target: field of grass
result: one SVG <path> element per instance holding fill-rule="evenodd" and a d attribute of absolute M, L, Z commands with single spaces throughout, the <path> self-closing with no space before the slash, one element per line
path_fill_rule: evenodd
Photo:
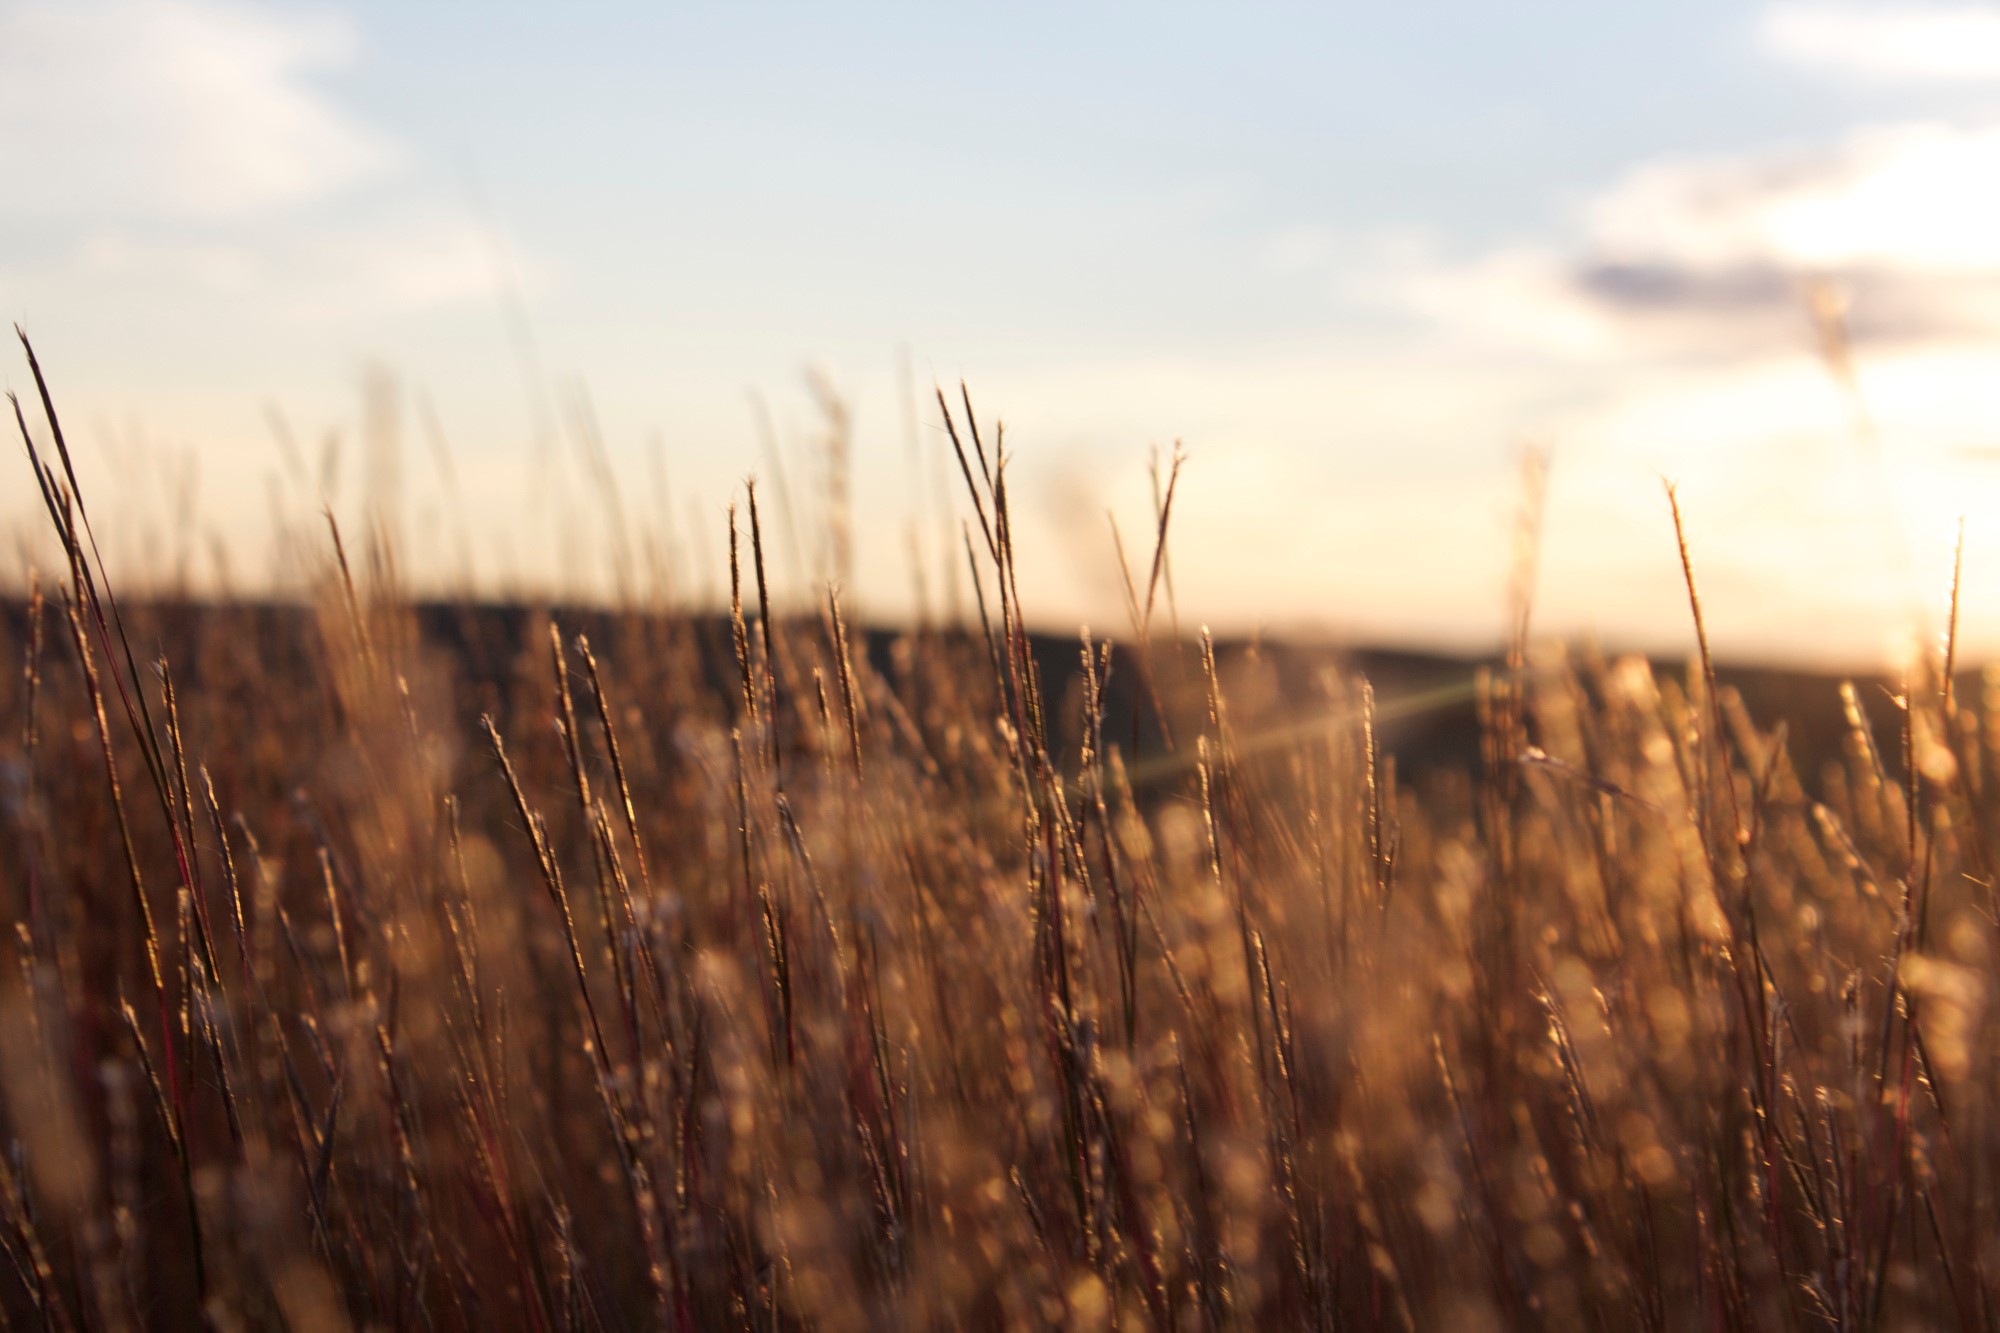
<path fill-rule="evenodd" d="M 1886 730 L 1851 693 L 1825 768 L 1803 775 L 1699 654 L 1684 673 L 1524 644 L 1477 679 L 1479 761 L 1399 781 L 1367 682 L 1327 670 L 1304 703 L 1270 687 L 1256 655 L 1154 633 L 1160 555 L 1133 571 L 1131 636 L 1078 646 L 1059 689 L 1026 629 L 1033 593 L 1015 585 L 1004 468 L 965 408 L 946 411 L 962 465 L 977 613 L 964 627 L 911 629 L 870 654 L 831 595 L 817 614 L 767 616 L 760 514 L 748 499 L 729 556 L 735 611 L 427 612 L 397 594 L 373 542 L 330 534 L 320 594 L 305 608 L 116 601 L 46 395 L 20 427 L 66 558 L 0 626 L 0 857 L 0 1314 L 22 1328 L 745 1328 L 1988 1329 L 2000 1318 L 2000 1135 L 1989 990 L 2000 818 L 2000 692 L 1927 661 L 1907 681 Z"/>

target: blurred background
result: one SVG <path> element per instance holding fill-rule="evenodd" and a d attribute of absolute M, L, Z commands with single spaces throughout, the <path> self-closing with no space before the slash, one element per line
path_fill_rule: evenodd
<path fill-rule="evenodd" d="M 407 585 L 441 593 L 604 600 L 639 563 L 692 600 L 722 595 L 726 504 L 753 472 L 773 499 L 781 582 L 796 596 L 832 576 L 867 617 L 887 621 L 950 605 L 960 488 L 931 389 L 967 381 L 985 429 L 1006 422 L 1026 601 L 1049 629 L 1124 625 L 1109 511 L 1138 561 L 1151 549 L 1153 466 L 1187 452 L 1174 519 L 1174 596 L 1187 624 L 1468 652 L 1500 642 L 1525 450 L 1548 459 L 1537 627 L 1677 653 L 1691 638 L 1662 480 L 1677 482 L 1719 655 L 1802 665 L 1877 665 L 1942 628 L 1959 518 L 1965 519 L 1967 650 L 2000 649 L 2000 5 L 1649 3 L 1106 5 L 237 4 L 210 0 L 0 0 L 0 309 L 36 340 L 119 576 L 154 587 L 284 593 L 322 506 L 391 535 Z M 47 557 L 25 462 L 0 489 L 7 580 Z"/>

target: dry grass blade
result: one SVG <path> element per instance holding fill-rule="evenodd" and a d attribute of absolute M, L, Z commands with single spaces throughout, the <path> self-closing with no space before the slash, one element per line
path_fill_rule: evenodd
<path fill-rule="evenodd" d="M 15 920 L 0 956 L 0 1322 L 28 1327 L 774 1328 L 1977 1328 L 2000 1308 L 1989 1239 L 2000 1227 L 2000 1031 L 1991 1023 L 2000 677 L 1969 690 L 1958 620 L 1977 590 L 1962 556 L 1942 648 L 1897 689 L 1825 687 L 1824 722 L 1774 726 L 1716 652 L 1678 496 L 1668 490 L 1695 641 L 1687 673 L 1528 643 L 1542 479 L 1526 475 L 1502 661 L 1380 688 L 1321 654 L 1161 630 L 1174 601 L 1168 520 L 1187 513 L 1178 452 L 1155 465 L 1154 551 L 1119 552 L 1130 642 L 1039 634 L 1011 443 L 961 389 L 936 399 L 965 494 L 962 533 L 978 628 L 871 631 L 838 579 L 787 609 L 771 580 L 760 488 L 729 513 L 727 613 L 620 596 L 605 609 L 416 604 L 397 586 L 384 540 L 351 554 L 330 524 L 308 606 L 114 602 L 71 459 L 38 367 L 46 425 L 15 415 L 65 575 L 1 610 L 0 891 Z M 611 455 L 578 403 L 584 460 L 609 506 Z"/>

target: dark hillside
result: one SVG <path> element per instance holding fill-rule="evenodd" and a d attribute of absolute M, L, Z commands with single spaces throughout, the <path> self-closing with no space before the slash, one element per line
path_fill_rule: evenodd
<path fill-rule="evenodd" d="M 1378 744 L 1413 778 L 1443 768 L 1472 769 L 1481 759 L 1475 681 L 1498 663 L 1409 650 L 1271 641 L 1222 640 L 1216 644 L 1217 663 L 1235 707 L 1252 712 L 1262 744 L 1278 745 L 1336 723 L 1322 685 L 1328 673 L 1367 679 L 1376 699 Z M 630 614 L 589 607 L 545 608 L 517 604 L 424 602 L 411 608 L 417 636 L 466 687 L 457 694 L 463 725 L 475 724 L 481 713 L 505 713 L 521 655 L 542 652 L 547 618 L 614 652 L 633 650 L 678 658 L 701 694 L 728 693 L 737 675 L 727 618 Z M 259 644 L 259 670 L 274 675 L 319 653 L 314 612 L 298 604 L 269 602 L 150 602 L 126 607 L 135 653 L 171 659 L 182 683 L 196 688 L 240 656 L 231 645 Z M 1890 767 L 1899 771 L 1897 683 L 1891 679 L 1722 663 L 1717 678 L 1741 697 L 1748 715 L 1766 728 L 1783 724 L 1795 767 L 1808 782 L 1841 756 L 1846 727 L 1840 685 L 1850 678 Z M 1143 758 L 1166 748 L 1134 654 L 1123 644 L 1115 648 L 1104 708 L 1106 741 Z M 1078 642 L 1072 638 L 1035 634 L 1032 647 L 1057 738 L 1073 751 L 1083 686 Z M 1160 690 L 1175 693 L 1168 706 L 1200 701 L 1199 644 L 1158 644 L 1152 666 Z M 864 633 L 869 662 L 898 687 L 922 688 L 908 664 L 910 633 L 875 628 Z M 26 611 L 18 599 L 0 600 L 0 643 L 16 661 Z M 972 665 L 987 666 L 991 653 L 976 634 L 939 632 Z M 1981 676 L 1967 671 L 1957 687 L 1967 701 L 1980 698 Z M 1654 660 L 1662 680 L 1685 672 L 1685 663 Z"/>

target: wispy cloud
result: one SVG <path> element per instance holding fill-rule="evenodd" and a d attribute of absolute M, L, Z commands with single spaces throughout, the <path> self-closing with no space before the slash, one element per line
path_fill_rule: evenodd
<path fill-rule="evenodd" d="M 427 213 L 340 227 L 290 226 L 250 240 L 204 240 L 154 235 L 142 229 L 105 228 L 92 231 L 34 287 L 81 293 L 101 288 L 107 297 L 117 290 L 196 300 L 219 312 L 322 322 L 400 314 L 491 294 L 498 283 L 492 239 L 477 225 Z M 541 270 L 537 265 L 524 274 L 528 285 L 539 285 Z"/>
<path fill-rule="evenodd" d="M 1919 125 L 1861 131 L 1833 145 L 1655 162 L 1635 168 L 1581 208 L 1566 242 L 1498 251 L 1455 265 L 1435 265 L 1414 271 L 1406 290 L 1416 303 L 1441 319 L 1506 340 L 1599 359 L 1641 352 L 1720 356 L 1796 344 L 1805 328 L 1803 294 L 1806 284 L 1833 281 L 1850 295 L 1855 337 L 1867 342 L 1901 342 L 2000 331 L 2000 127 L 1965 128 Z"/>
<path fill-rule="evenodd" d="M 1782 4 L 1767 10 L 1757 27 L 1761 44 L 1770 53 L 1788 61 L 1874 80 L 1989 80 L 2000 77 L 2000 11 L 1988 6 L 1944 5 L 1827 4 L 1811 2 Z"/>
<path fill-rule="evenodd" d="M 1505 419 L 1517 431 L 1556 443 L 1560 485 L 1551 498 L 1552 541 L 1545 564 L 1550 624 L 1601 616 L 1607 554 L 1661 523 L 1660 477 L 1674 477 L 1704 530 L 1699 544 L 1716 629 L 1738 644 L 1860 660 L 1884 651 L 1935 617 L 1933 575 L 1947 563 L 1956 514 L 2000 505 L 2000 474 L 1993 468 L 2000 418 L 1993 373 L 2000 337 L 2000 125 L 1867 127 L 1823 143 L 1641 162 L 1577 204 L 1564 231 L 1539 242 L 1410 266 L 1401 292 L 1445 334 L 1568 383 L 1568 389 Z M 1844 295 L 1866 416 L 1817 362 L 1808 291 L 1824 283 Z M 2000 532 L 1975 522 L 1968 534 L 1968 569 L 2000 566 Z M 1648 593 L 1669 616 L 1672 588 Z M 1991 636 L 2000 622 L 1986 616 L 1977 627 Z"/>
<path fill-rule="evenodd" d="M 0 6 L 0 230 L 7 252 L 0 274 L 0 302 L 14 318 L 109 302 L 133 320 L 172 310 L 186 328 L 190 306 L 249 330 L 280 322 L 350 327 L 491 294 L 498 280 L 491 237 L 426 186 L 420 164 L 388 134 L 356 114 L 322 81 L 352 68 L 362 55 L 360 34 L 336 9 L 250 6 L 233 0 L 29 0 Z"/>
<path fill-rule="evenodd" d="M 343 67 L 356 52 L 351 29 L 334 15 L 183 0 L 37 0 L 0 10 L 0 178 L 6 179 L 8 212 L 61 219 L 230 219 L 319 198 L 383 169 L 395 156 L 390 145 L 311 84 L 312 74 Z"/>

